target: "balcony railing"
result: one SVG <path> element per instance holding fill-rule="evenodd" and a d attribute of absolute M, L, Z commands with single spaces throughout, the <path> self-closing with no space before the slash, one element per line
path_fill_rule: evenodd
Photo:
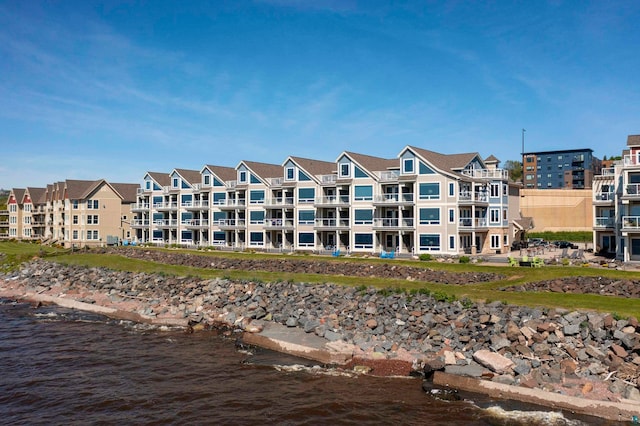
<path fill-rule="evenodd" d="M 393 182 L 398 181 L 399 176 L 399 172 L 397 171 L 382 171 L 384 172 L 380 172 L 379 181 L 382 182 Z"/>
<path fill-rule="evenodd" d="M 225 229 L 244 228 L 246 225 L 246 220 L 244 219 L 222 219 L 215 221 L 214 224 L 218 225 L 221 229 Z"/>
<path fill-rule="evenodd" d="M 622 219 L 622 225 L 623 229 L 640 229 L 640 216 L 623 216 Z"/>
<path fill-rule="evenodd" d="M 294 220 L 292 219 L 265 219 L 264 222 L 264 227 L 267 229 L 286 229 L 293 228 L 294 226 Z"/>
<path fill-rule="evenodd" d="M 594 193 L 594 200 L 596 201 L 607 202 L 614 201 L 615 197 L 615 193 L 611 192 L 600 192 L 598 193 Z"/>
<path fill-rule="evenodd" d="M 394 204 L 409 203 L 413 203 L 414 199 L 414 193 L 392 193 L 390 194 L 384 194 L 375 196 L 374 203 L 379 204 Z"/>
<path fill-rule="evenodd" d="M 464 228 L 476 228 L 487 227 L 487 219 L 485 218 L 461 218 L 459 221 L 459 227 Z"/>
<path fill-rule="evenodd" d="M 331 196 L 318 197 L 314 200 L 316 205 L 349 205 L 350 201 L 348 195 L 333 195 Z"/>
<path fill-rule="evenodd" d="M 481 202 L 485 203 L 488 202 L 488 194 L 486 191 L 478 192 L 464 191 L 459 192 L 459 200 L 462 201 L 477 202 Z"/>
<path fill-rule="evenodd" d="M 322 175 L 321 178 L 321 184 L 326 185 L 331 184 L 335 184 L 337 180 L 337 175 L 333 174 L 329 175 Z"/>
<path fill-rule="evenodd" d="M 207 219 L 182 219 L 181 224 L 186 226 L 187 227 L 208 227 L 209 225 L 209 220 Z"/>
<path fill-rule="evenodd" d="M 414 218 L 374 218 L 373 226 L 376 228 L 412 228 L 414 225 Z"/>
<path fill-rule="evenodd" d="M 264 201 L 265 206 L 279 207 L 284 206 L 293 206 L 294 204 L 294 198 L 292 197 L 277 197 L 275 198 L 271 198 Z"/>
<path fill-rule="evenodd" d="M 208 200 L 197 200 L 193 201 L 189 201 L 181 202 L 181 207 L 187 209 L 196 209 L 207 208 L 209 207 L 208 202 Z"/>
<path fill-rule="evenodd" d="M 278 178 L 273 178 L 269 179 L 270 184 L 273 188 L 274 187 L 282 186 L 283 180 L 282 176 Z"/>
<path fill-rule="evenodd" d="M 246 207 L 246 200 L 244 199 L 227 199 L 223 200 L 219 200 L 214 202 L 214 205 L 222 209 L 233 209 L 242 208 Z"/>
<path fill-rule="evenodd" d="M 152 207 L 156 210 L 173 210 L 178 208 L 178 203 L 176 202 L 164 202 L 160 203 L 154 203 Z"/>
<path fill-rule="evenodd" d="M 149 210 L 150 206 L 150 203 L 137 203 L 132 205 L 132 210 Z"/>
<path fill-rule="evenodd" d="M 177 227 L 178 223 L 178 219 L 156 219 L 152 221 L 155 226 L 164 227 Z"/>
<path fill-rule="evenodd" d="M 473 170 L 463 170 L 462 174 L 475 178 L 482 179 L 494 179 L 507 180 L 509 176 L 509 171 L 502 169 L 492 169 L 494 170 L 486 169 L 475 169 Z"/>
<path fill-rule="evenodd" d="M 348 228 L 350 224 L 348 219 L 326 218 L 315 218 L 315 228 Z"/>
<path fill-rule="evenodd" d="M 150 223 L 149 219 L 133 219 L 131 222 L 131 226 L 134 227 L 148 227 Z"/>
<path fill-rule="evenodd" d="M 635 197 L 640 197 L 640 184 L 627 184 L 625 187 L 625 194 L 626 196 Z"/>
<path fill-rule="evenodd" d="M 596 217 L 595 220 L 594 226 L 597 228 L 614 228 L 615 226 L 615 219 L 611 217 Z"/>
<path fill-rule="evenodd" d="M 623 162 L 624 166 L 636 166 L 640 165 L 640 158 L 638 158 L 638 155 L 625 155 L 623 158 Z"/>

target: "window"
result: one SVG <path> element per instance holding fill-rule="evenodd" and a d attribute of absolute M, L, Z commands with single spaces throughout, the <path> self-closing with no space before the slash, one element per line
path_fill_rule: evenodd
<path fill-rule="evenodd" d="M 455 250 L 455 236 L 451 235 L 453 236 L 449 236 L 449 249 L 451 250 Z"/>
<path fill-rule="evenodd" d="M 491 248 L 494 249 L 499 249 L 500 247 L 500 235 L 491 235 L 490 242 Z"/>
<path fill-rule="evenodd" d="M 224 205 L 225 203 L 226 197 L 226 193 L 213 193 L 213 201 L 214 205 Z"/>
<path fill-rule="evenodd" d="M 242 183 L 246 183 L 247 181 L 247 175 L 246 177 L 247 172 L 245 171 L 240 171 L 239 174 L 239 181 Z"/>
<path fill-rule="evenodd" d="M 505 207 L 505 209 L 503 209 L 503 213 L 502 217 L 503 221 L 506 221 L 508 217 L 508 211 Z"/>
<path fill-rule="evenodd" d="M 214 211 L 213 216 L 214 223 L 220 223 L 220 222 L 225 220 L 226 218 L 226 212 L 215 212 Z"/>
<path fill-rule="evenodd" d="M 527 158 L 526 156 L 526 162 L 529 163 L 533 162 L 533 157 L 528 156 Z"/>
<path fill-rule="evenodd" d="M 490 186 L 490 196 L 491 198 L 495 198 L 500 196 L 500 188 L 499 184 L 495 183 L 492 183 Z"/>
<path fill-rule="evenodd" d="M 250 245 L 255 246 L 263 246 L 264 236 L 262 232 L 251 232 L 250 235 Z"/>
<path fill-rule="evenodd" d="M 314 245 L 314 233 L 299 233 L 298 238 L 298 242 L 299 246 L 304 247 L 313 247 Z"/>
<path fill-rule="evenodd" d="M 87 209 L 99 209 L 99 200 L 87 200 Z"/>
<path fill-rule="evenodd" d="M 558 155 L 558 160 L 561 161 L 563 160 L 563 156 L 562 155 Z"/>
<path fill-rule="evenodd" d="M 356 209 L 354 212 L 354 224 L 357 225 L 368 225 L 373 224 L 373 210 L 362 210 Z"/>
<path fill-rule="evenodd" d="M 368 176 L 363 170 L 356 166 L 354 169 L 354 174 L 355 178 L 367 178 Z"/>
<path fill-rule="evenodd" d="M 449 197 L 454 197 L 455 195 L 455 184 L 452 182 L 450 182 L 449 185 Z"/>
<path fill-rule="evenodd" d="M 26 237 L 31 237 L 31 228 L 26 228 L 28 229 L 23 229 L 23 236 Z"/>
<path fill-rule="evenodd" d="M 73 230 L 72 233 L 72 238 L 73 240 L 77 240 L 78 238 L 78 230 Z"/>
<path fill-rule="evenodd" d="M 285 179 L 290 181 L 294 180 L 295 175 L 295 171 L 293 167 L 287 167 L 285 170 Z"/>
<path fill-rule="evenodd" d="M 172 187 L 174 188 L 178 188 L 179 186 L 179 179 L 177 178 L 173 178 L 172 181 Z"/>
<path fill-rule="evenodd" d="M 90 224 L 97 225 L 98 223 L 98 215 L 87 215 L 87 224 L 92 225 Z"/>
<path fill-rule="evenodd" d="M 298 224 L 301 225 L 313 225 L 315 220 L 315 211 L 313 210 L 299 210 L 298 213 Z"/>
<path fill-rule="evenodd" d="M 17 205 L 15 204 L 11 204 L 9 207 L 9 211 L 14 213 L 17 212 Z"/>
<path fill-rule="evenodd" d="M 31 216 L 25 216 L 23 219 L 23 223 L 29 225 L 27 224 L 31 224 Z"/>
<path fill-rule="evenodd" d="M 558 168 L 561 169 L 563 168 L 563 165 L 562 164 L 558 164 Z"/>
<path fill-rule="evenodd" d="M 79 224 L 78 223 L 78 217 L 77 215 L 73 215 L 72 219 L 72 223 L 75 225 Z"/>
<path fill-rule="evenodd" d="M 299 171 L 298 174 L 298 180 L 301 181 L 311 181 L 311 179 L 308 175 L 301 171 Z"/>
<path fill-rule="evenodd" d="M 73 199 L 72 204 L 73 209 L 77 209 L 79 208 L 79 204 L 78 200 L 74 200 Z"/>
<path fill-rule="evenodd" d="M 440 251 L 440 234 L 419 234 L 419 250 L 424 251 Z"/>
<path fill-rule="evenodd" d="M 265 212 L 263 211 L 251 211 L 250 214 L 250 224 L 263 224 L 264 222 Z"/>
<path fill-rule="evenodd" d="M 428 166 L 421 162 L 419 162 L 419 173 L 420 175 L 435 174 L 435 172 L 430 168 Z"/>
<path fill-rule="evenodd" d="M 261 183 L 259 179 L 252 174 L 250 174 L 250 183 L 253 184 L 257 184 Z"/>
<path fill-rule="evenodd" d="M 372 194 L 373 190 L 372 186 L 355 186 L 354 189 L 354 200 L 357 201 L 369 201 L 373 200 L 373 196 Z"/>
<path fill-rule="evenodd" d="M 419 224 L 423 225 L 440 225 L 440 208 L 421 208 L 419 212 L 420 218 Z"/>
<path fill-rule="evenodd" d="M 533 166 L 527 166 L 526 169 L 526 171 L 531 171 L 533 170 Z"/>
<path fill-rule="evenodd" d="M 97 240 L 99 239 L 99 235 L 98 230 L 88 230 L 86 239 L 89 240 Z"/>
<path fill-rule="evenodd" d="M 213 232 L 213 236 L 212 237 L 214 244 L 223 244 L 225 241 L 225 232 L 219 231 L 215 231 L 217 232 Z"/>
<path fill-rule="evenodd" d="M 498 209 L 490 209 L 490 223 L 499 223 L 500 221 L 500 210 Z"/>
<path fill-rule="evenodd" d="M 419 183 L 419 199 L 423 200 L 426 199 L 440 199 L 439 183 Z"/>
<path fill-rule="evenodd" d="M 414 172 L 414 160 L 412 159 L 404 159 L 403 162 L 403 173 L 409 174 L 413 174 Z"/>
<path fill-rule="evenodd" d="M 350 168 L 348 163 L 345 163 L 340 165 L 340 177 L 349 177 L 350 175 Z"/>
<path fill-rule="evenodd" d="M 250 191 L 250 204 L 264 204 L 265 192 L 264 190 L 254 190 Z"/>
<path fill-rule="evenodd" d="M 508 186 L 507 184 L 503 184 L 503 196 L 507 196 L 508 194 Z"/>
<path fill-rule="evenodd" d="M 145 189 L 147 190 L 151 190 L 151 181 L 145 181 Z"/>
<path fill-rule="evenodd" d="M 357 249 L 372 249 L 373 247 L 373 235 L 371 234 L 361 234 L 357 233 L 355 234 L 354 235 L 354 247 Z"/>
<path fill-rule="evenodd" d="M 213 182 L 213 186 L 221 187 L 225 185 L 221 182 L 221 181 L 214 177 Z"/>
<path fill-rule="evenodd" d="M 449 209 L 449 223 L 455 223 L 455 209 Z"/>
<path fill-rule="evenodd" d="M 315 189 L 313 188 L 299 188 L 298 191 L 298 202 L 301 203 L 313 203 L 315 198 Z"/>
<path fill-rule="evenodd" d="M 10 224 L 17 224 L 17 217 L 15 216 L 11 216 L 10 219 Z"/>
<path fill-rule="evenodd" d="M 203 183 L 205 186 L 209 186 L 210 184 L 210 174 L 209 176 L 208 174 L 203 176 Z"/>

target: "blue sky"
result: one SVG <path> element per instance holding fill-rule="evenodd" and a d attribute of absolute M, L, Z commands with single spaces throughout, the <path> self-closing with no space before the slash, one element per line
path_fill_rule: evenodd
<path fill-rule="evenodd" d="M 522 128 L 526 128 L 525 151 L 592 148 L 597 157 L 619 155 L 629 134 L 640 134 L 640 59 L 639 2 L 576 1 L 524 2 L 410 1 L 406 2 L 293 0 L 233 1 L 34 1 L 0 1 L 0 188 L 39 186 L 66 179 L 106 179 L 115 182 L 140 182 L 146 171 L 170 171 L 175 168 L 200 169 L 205 163 L 235 167 L 242 159 L 280 164 L 290 155 L 334 161 L 343 150 L 391 158 L 408 144 L 445 153 L 478 152 L 484 157 L 493 154 L 502 161 L 520 159 Z"/>

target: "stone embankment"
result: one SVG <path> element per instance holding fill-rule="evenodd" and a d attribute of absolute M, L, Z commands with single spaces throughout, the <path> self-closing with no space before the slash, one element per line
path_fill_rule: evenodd
<path fill-rule="evenodd" d="M 486 304 L 439 301 L 428 295 L 384 292 L 371 288 L 365 290 L 328 284 L 319 285 L 285 282 L 269 283 L 220 279 L 201 280 L 193 277 L 176 277 L 112 271 L 106 269 L 65 266 L 37 259 L 23 266 L 20 271 L 0 279 L 0 297 L 18 297 L 25 294 L 51 295 L 130 312 L 142 318 L 188 323 L 194 328 L 226 326 L 258 333 L 266 324 L 278 323 L 349 347 L 360 365 L 369 365 L 377 374 L 375 360 L 385 359 L 406 364 L 427 374 L 440 369 L 451 374 L 487 379 L 497 383 L 545 390 L 564 395 L 602 401 L 622 401 L 629 404 L 640 404 L 640 327 L 636 318 L 617 319 L 607 314 L 510 306 L 497 302 Z"/>
<path fill-rule="evenodd" d="M 504 291 L 545 291 L 561 293 L 586 294 L 593 294 L 611 296 L 618 296 L 632 298 L 640 298 L 640 280 L 619 279 L 615 279 L 597 276 L 595 277 L 579 276 L 556 279 L 529 283 L 517 286 L 503 288 Z"/>
<path fill-rule="evenodd" d="M 318 274 L 403 279 L 460 285 L 496 281 L 504 279 L 504 275 L 494 273 L 476 272 L 468 272 L 458 273 L 431 269 L 427 267 L 413 267 L 397 265 L 390 263 L 359 263 L 334 261 L 289 259 L 275 258 L 267 260 L 263 259 L 248 259 L 217 256 L 196 255 L 174 252 L 117 247 L 93 250 L 101 252 L 120 255 L 132 258 L 168 264 L 223 270 L 263 271 L 272 272 Z"/>

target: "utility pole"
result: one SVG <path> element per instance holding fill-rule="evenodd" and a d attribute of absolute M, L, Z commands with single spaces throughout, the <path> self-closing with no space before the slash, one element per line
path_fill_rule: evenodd
<path fill-rule="evenodd" d="M 522 155 L 523 157 L 525 150 L 524 152 L 525 144 L 525 133 L 526 131 L 523 127 L 522 132 Z"/>

